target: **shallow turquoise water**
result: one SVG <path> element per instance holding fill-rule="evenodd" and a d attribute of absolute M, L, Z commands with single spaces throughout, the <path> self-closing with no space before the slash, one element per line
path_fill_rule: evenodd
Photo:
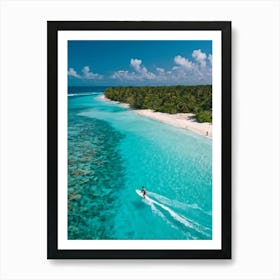
<path fill-rule="evenodd" d="M 117 104 L 103 101 L 100 97 L 102 93 L 94 93 L 80 96 L 72 95 L 68 97 L 68 229 L 68 239 L 212 239 L 212 141 L 207 138 L 185 130 L 180 129 L 137 115 L 132 111 Z M 142 199 L 136 194 L 135 189 L 139 189 L 145 185 L 150 200 L 146 201 Z"/>

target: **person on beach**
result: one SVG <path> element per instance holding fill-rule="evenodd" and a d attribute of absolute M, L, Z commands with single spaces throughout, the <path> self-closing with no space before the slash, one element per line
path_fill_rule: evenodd
<path fill-rule="evenodd" d="M 143 198 L 145 198 L 146 194 L 147 193 L 145 187 L 144 189 L 144 185 L 142 188 Z"/>

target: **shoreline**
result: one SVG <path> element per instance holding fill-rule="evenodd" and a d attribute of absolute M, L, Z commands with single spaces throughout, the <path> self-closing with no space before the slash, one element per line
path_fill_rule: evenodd
<path fill-rule="evenodd" d="M 180 128 L 191 131 L 206 137 L 212 139 L 212 123 L 201 123 L 197 122 L 194 117 L 196 115 L 192 113 L 184 113 L 170 114 L 161 112 L 157 112 L 153 110 L 149 109 L 131 109 L 132 111 L 141 116 L 143 116 L 171 125 L 175 127 Z M 126 103 L 122 103 L 117 101 L 113 101 L 105 97 L 105 95 L 103 95 L 99 98 L 104 101 L 111 102 L 126 108 L 130 108 L 130 105 Z"/>
<path fill-rule="evenodd" d="M 106 98 L 104 94 L 98 97 L 98 99 L 102 101 L 109 102 L 113 103 L 125 108 L 130 108 L 130 105 L 127 103 L 123 103 L 118 101 L 114 101 L 107 98 Z"/>

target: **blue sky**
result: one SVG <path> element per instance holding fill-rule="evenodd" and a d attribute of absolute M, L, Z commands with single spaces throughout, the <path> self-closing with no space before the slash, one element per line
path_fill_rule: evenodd
<path fill-rule="evenodd" d="M 208 84 L 212 84 L 212 41 L 68 41 L 68 82 L 69 86 L 98 86 L 107 85 L 111 86 L 118 85 L 134 85 L 138 86 L 151 85 L 187 85 Z"/>

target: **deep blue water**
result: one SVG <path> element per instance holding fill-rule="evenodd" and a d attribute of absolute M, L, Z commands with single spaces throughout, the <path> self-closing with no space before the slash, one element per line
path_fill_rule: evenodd
<path fill-rule="evenodd" d="M 211 139 L 137 115 L 131 110 L 123 107 L 113 102 L 107 102 L 101 99 L 104 88 L 81 88 L 69 89 L 68 100 L 68 239 L 204 239 L 212 239 L 212 143 Z M 144 200 L 137 195 L 135 190 L 140 188 L 145 185 L 149 200 Z"/>

